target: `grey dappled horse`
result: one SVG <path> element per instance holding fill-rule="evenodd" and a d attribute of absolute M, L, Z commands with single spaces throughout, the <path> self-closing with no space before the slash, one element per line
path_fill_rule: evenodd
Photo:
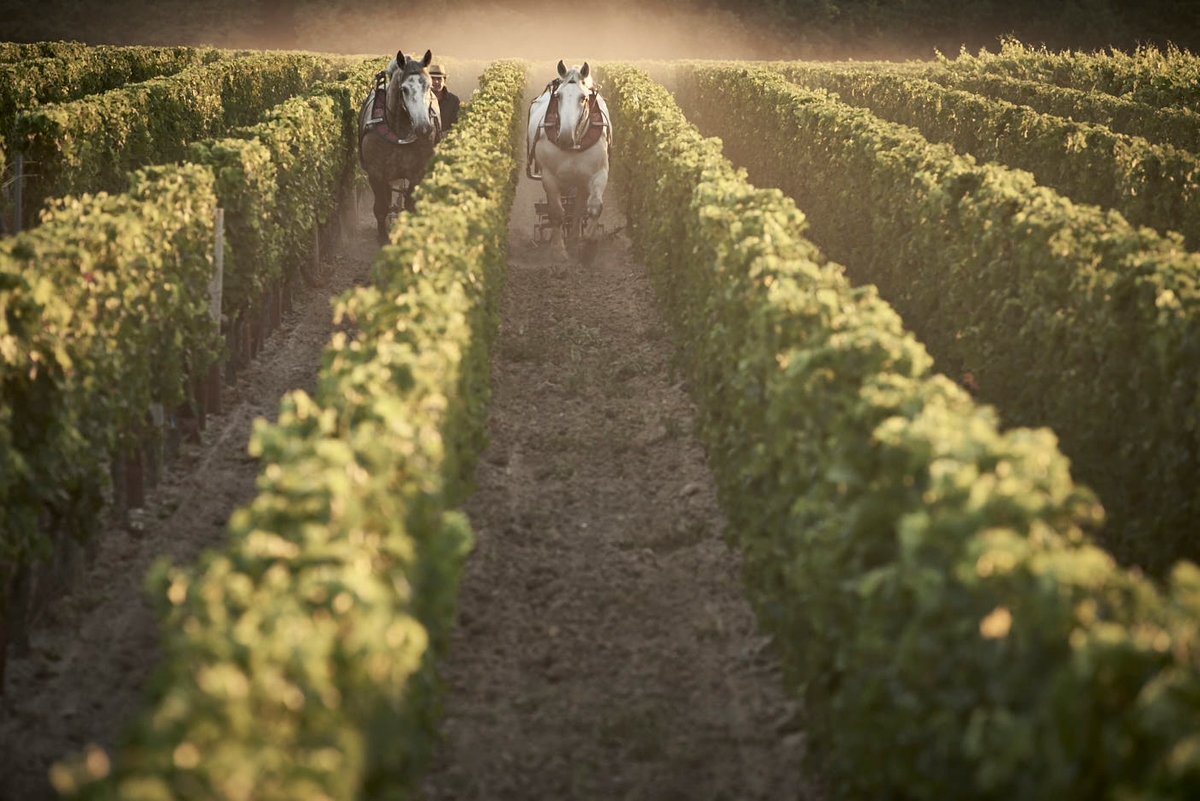
<path fill-rule="evenodd" d="M 404 209 L 411 209 L 413 190 L 423 177 L 440 130 L 440 112 L 428 70 L 433 56 L 429 49 L 420 60 L 398 53 L 386 72 L 378 74 L 376 88 L 382 96 L 377 100 L 377 90 L 371 91 L 361 107 L 359 117 L 359 160 L 368 177 L 374 196 L 373 210 L 380 240 L 386 242 L 388 234 L 388 215 L 392 207 L 392 184 L 401 180 L 408 182 L 401 192 Z"/>

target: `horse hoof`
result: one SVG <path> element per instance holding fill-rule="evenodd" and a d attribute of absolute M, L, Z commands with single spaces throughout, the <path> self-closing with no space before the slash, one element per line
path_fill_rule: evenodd
<path fill-rule="evenodd" d="M 580 257 L 581 263 L 585 266 L 592 264 L 595 258 L 599 248 L 599 241 L 589 239 L 581 242 L 580 247 Z"/>

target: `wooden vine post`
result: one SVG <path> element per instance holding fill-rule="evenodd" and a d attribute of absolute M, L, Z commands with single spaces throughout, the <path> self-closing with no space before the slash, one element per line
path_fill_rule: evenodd
<path fill-rule="evenodd" d="M 221 334 L 224 248 L 224 208 L 217 207 L 214 228 L 214 272 L 209 284 L 210 303 L 209 312 L 219 335 Z M 219 362 L 215 363 L 208 368 L 205 396 L 205 410 L 219 415 L 222 410 L 221 392 L 222 380 Z"/>

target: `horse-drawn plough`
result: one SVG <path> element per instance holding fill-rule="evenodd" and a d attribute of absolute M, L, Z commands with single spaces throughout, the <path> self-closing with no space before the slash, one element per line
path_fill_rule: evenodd
<path fill-rule="evenodd" d="M 570 243 L 578 239 L 582 233 L 582 218 L 576 214 L 577 189 L 572 187 L 562 192 L 561 199 L 563 207 L 562 234 L 565 242 Z M 550 214 L 548 201 L 535 201 L 534 208 L 537 219 L 533 228 L 533 241 L 539 245 L 548 244 L 552 238 L 551 233 L 554 227 Z M 597 222 L 596 227 L 597 236 L 604 236 L 604 224 Z"/>
<path fill-rule="evenodd" d="M 529 106 L 526 175 L 533 180 L 543 181 L 546 198 L 533 204 L 537 218 L 533 231 L 535 244 L 552 244 L 559 242 L 566 246 L 582 242 L 585 255 L 593 249 L 605 232 L 600 219 L 607 180 L 609 148 L 611 141 L 611 121 L 606 104 L 592 80 L 589 65 L 568 68 L 561 60 L 558 64 L 558 75 Z"/>

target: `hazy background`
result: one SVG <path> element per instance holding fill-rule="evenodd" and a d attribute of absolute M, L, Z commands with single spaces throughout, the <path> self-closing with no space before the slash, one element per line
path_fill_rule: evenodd
<path fill-rule="evenodd" d="M 492 2 L 485 0 L 169 0 L 34 0 L 27 2 L 0 1 L 0 41 L 72 39 L 94 44 L 208 45 L 226 48 L 274 48 L 356 53 L 432 50 L 468 60 L 516 57 L 539 60 L 574 54 L 594 59 L 751 58 L 878 59 L 930 58 L 936 49 L 952 57 L 961 47 L 997 49 L 1000 35 L 1013 35 L 1027 44 L 1088 49 L 1170 43 L 1200 53 L 1200 0 L 769 0 L 614 0 L 580 0 Z"/>

